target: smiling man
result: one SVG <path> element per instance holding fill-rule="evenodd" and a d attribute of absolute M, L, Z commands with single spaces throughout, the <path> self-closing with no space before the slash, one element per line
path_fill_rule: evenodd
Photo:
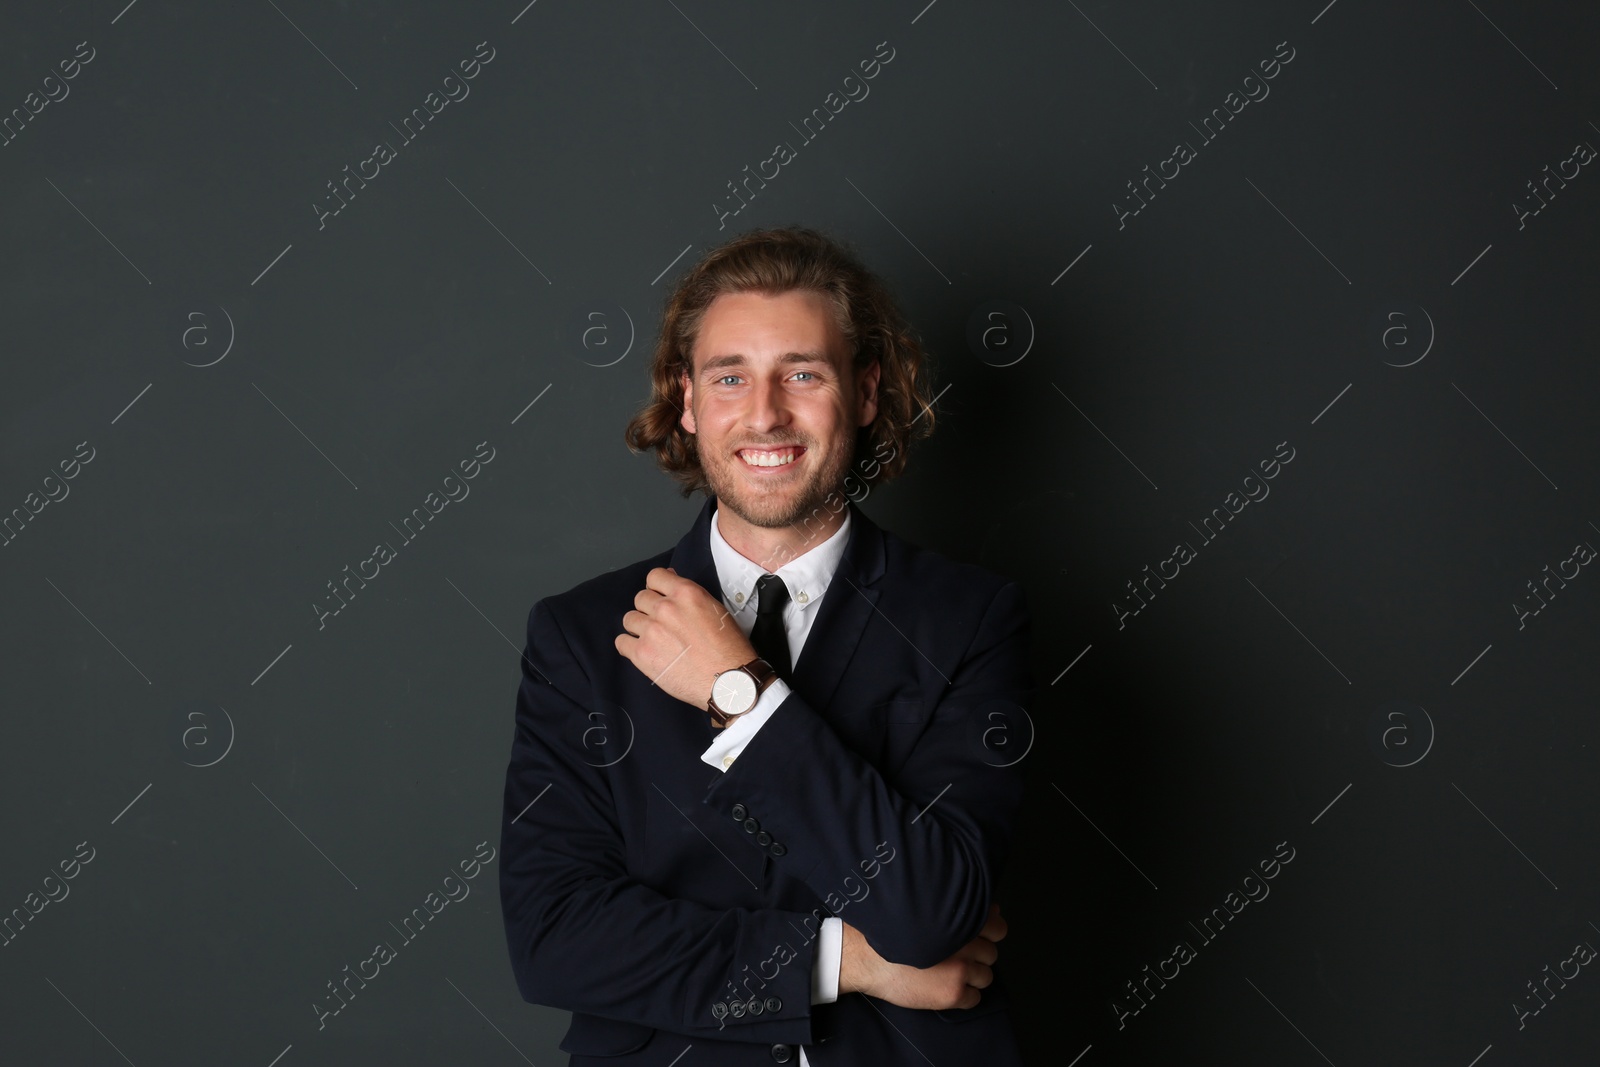
<path fill-rule="evenodd" d="M 1025 748 L 1031 681 L 1027 608 L 1017 582 L 917 547 L 872 523 L 850 496 L 904 470 L 910 441 L 933 428 L 923 351 L 882 284 L 841 245 L 808 228 L 752 231 L 714 250 L 687 273 L 668 302 L 652 368 L 652 398 L 627 427 L 626 441 L 707 501 L 676 548 L 541 599 L 530 612 L 505 797 L 500 888 L 511 963 L 524 1000 L 573 1013 L 562 1047 L 575 1064 L 667 1064 L 693 1045 L 695 1064 L 801 1063 L 829 1067 L 922 1063 L 931 1047 L 950 1063 L 1020 1064 L 1003 993 L 993 969 L 1007 927 L 993 898 L 1023 788 L 1014 752 Z"/>
<path fill-rule="evenodd" d="M 875 361 L 856 375 L 841 330 L 833 320 L 826 295 L 807 289 L 779 293 L 737 292 L 720 294 L 703 315 L 697 349 L 707 354 L 697 361 L 694 378 L 684 372 L 682 428 L 695 436 L 696 449 L 713 495 L 727 503 L 729 515 L 719 526 L 730 545 L 748 559 L 793 558 L 805 551 L 805 538 L 812 533 L 801 523 L 811 514 L 821 517 L 823 536 L 842 525 L 844 509 L 824 509 L 830 496 L 840 489 L 853 461 L 857 427 L 870 425 L 876 415 L 880 365 Z"/>

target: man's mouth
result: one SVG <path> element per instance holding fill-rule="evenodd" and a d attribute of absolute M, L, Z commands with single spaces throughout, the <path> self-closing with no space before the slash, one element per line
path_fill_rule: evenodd
<path fill-rule="evenodd" d="M 797 461 L 806 450 L 803 446 L 787 446 L 776 449 L 742 449 L 737 453 L 746 466 L 761 469 L 770 469 L 789 465 Z"/>

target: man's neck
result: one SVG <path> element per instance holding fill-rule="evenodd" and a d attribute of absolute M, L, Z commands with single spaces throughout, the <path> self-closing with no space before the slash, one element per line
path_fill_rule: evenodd
<path fill-rule="evenodd" d="M 719 499 L 715 512 L 718 531 L 728 545 L 750 562 L 770 573 L 820 545 L 840 529 L 845 521 L 846 508 L 833 513 L 820 508 L 800 524 L 775 528 L 755 526 L 725 507 Z"/>

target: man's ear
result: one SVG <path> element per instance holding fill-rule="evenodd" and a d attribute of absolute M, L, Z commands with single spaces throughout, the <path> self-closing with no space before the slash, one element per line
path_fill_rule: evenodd
<path fill-rule="evenodd" d="M 881 363 L 875 359 L 857 377 L 858 399 L 860 410 L 858 425 L 862 427 L 870 425 L 878 414 L 878 387 L 881 376 Z"/>
<path fill-rule="evenodd" d="M 692 401 L 692 384 L 687 374 L 682 374 L 681 379 L 683 386 L 683 409 L 680 418 L 680 424 L 685 431 L 691 434 L 696 433 Z"/>

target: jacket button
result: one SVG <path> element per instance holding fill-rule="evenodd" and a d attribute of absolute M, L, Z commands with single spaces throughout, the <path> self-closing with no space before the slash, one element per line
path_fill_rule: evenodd
<path fill-rule="evenodd" d="M 735 1018 L 742 1018 L 745 1014 L 747 1006 L 745 1002 L 735 1001 L 730 1001 L 730 1014 Z"/>
<path fill-rule="evenodd" d="M 760 846 L 765 847 L 771 843 L 772 839 L 771 835 L 765 831 L 761 831 L 756 836 L 756 841 Z"/>
<path fill-rule="evenodd" d="M 727 1016 L 729 1012 L 729 1008 L 727 1002 L 723 1001 L 717 1001 L 711 1006 L 711 1011 L 714 1018 L 721 1020 Z"/>
<path fill-rule="evenodd" d="M 768 996 L 765 1001 L 765 1010 L 769 1013 L 776 1013 L 780 1011 L 782 1006 L 781 999 L 775 996 Z"/>
<path fill-rule="evenodd" d="M 771 1048 L 771 1055 L 775 1062 L 782 1063 L 787 1063 L 791 1059 L 792 1051 L 791 1045 L 783 1044 L 774 1044 Z"/>
<path fill-rule="evenodd" d="M 780 842 L 775 841 L 771 845 L 769 851 L 775 857 L 781 857 L 787 853 L 787 848 Z"/>
<path fill-rule="evenodd" d="M 733 819 L 737 822 L 743 822 L 748 815 L 748 809 L 741 803 L 737 803 L 732 806 L 731 812 Z"/>
<path fill-rule="evenodd" d="M 753 1016 L 758 1016 L 762 1014 L 764 1010 L 764 1002 L 759 998 L 754 997 L 747 1003 L 747 1013 Z"/>
<path fill-rule="evenodd" d="M 743 823 L 743 827 L 746 832 L 753 834 L 757 832 L 760 828 L 759 822 L 755 818 L 751 817 L 745 819 Z"/>

